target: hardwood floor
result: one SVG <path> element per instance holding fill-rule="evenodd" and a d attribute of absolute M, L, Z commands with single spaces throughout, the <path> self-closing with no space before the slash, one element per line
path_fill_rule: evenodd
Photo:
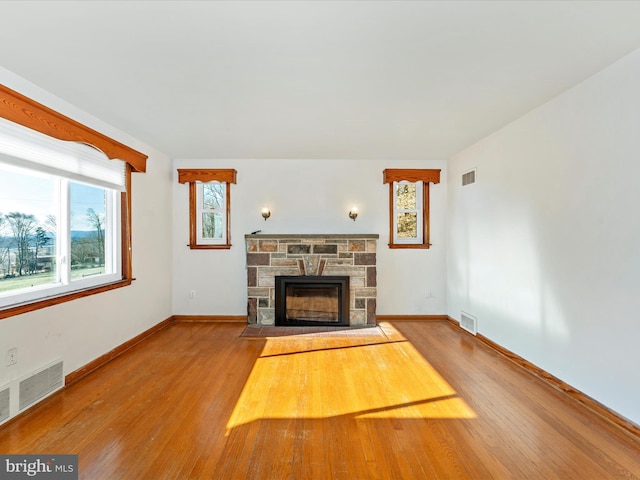
<path fill-rule="evenodd" d="M 0 453 L 78 453 L 80 479 L 297 479 L 579 479 L 640 478 L 640 442 L 533 376 L 446 321 L 410 322 L 383 322 L 380 328 L 269 338 L 240 338 L 244 326 L 236 323 L 176 323 L 159 332 L 105 366 L 52 397 L 25 416 L 0 427 Z"/>

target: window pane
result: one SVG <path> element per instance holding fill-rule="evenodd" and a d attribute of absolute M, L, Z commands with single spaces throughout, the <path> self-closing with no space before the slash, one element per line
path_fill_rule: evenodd
<path fill-rule="evenodd" d="M 0 164 L 0 293 L 21 289 L 56 283 L 56 207 L 58 203 L 57 182 L 53 177 Z"/>
<path fill-rule="evenodd" d="M 105 271 L 105 248 L 106 192 L 104 188 L 75 183 L 70 183 L 70 204 L 71 216 L 70 220 L 71 254 L 71 279 L 75 280 L 98 274 L 110 273 Z"/>
<path fill-rule="evenodd" d="M 399 213 L 397 223 L 397 234 L 398 238 L 417 238 L 417 213 Z"/>
<path fill-rule="evenodd" d="M 224 183 L 213 182 L 203 184 L 203 208 L 208 209 L 212 209 L 221 208 L 224 204 Z"/>
<path fill-rule="evenodd" d="M 396 209 L 400 210 L 415 209 L 416 207 L 416 187 L 415 182 L 411 184 L 396 184 Z"/>
<path fill-rule="evenodd" d="M 221 239 L 223 231 L 223 215 L 219 213 L 206 212 L 202 214 L 202 237 L 209 239 Z"/>

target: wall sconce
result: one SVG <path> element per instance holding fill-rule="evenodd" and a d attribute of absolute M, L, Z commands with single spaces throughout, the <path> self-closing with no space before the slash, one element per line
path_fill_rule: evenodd
<path fill-rule="evenodd" d="M 348 214 L 350 219 L 351 218 L 354 222 L 355 221 L 358 215 L 357 207 L 353 206 L 355 207 L 352 207 Z"/>
<path fill-rule="evenodd" d="M 269 208 L 265 206 L 265 207 L 262 208 L 261 213 L 261 214 L 265 221 L 271 216 L 271 213 Z"/>

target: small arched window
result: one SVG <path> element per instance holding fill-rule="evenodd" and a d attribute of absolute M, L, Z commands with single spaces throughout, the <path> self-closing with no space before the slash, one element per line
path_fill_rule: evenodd
<path fill-rule="evenodd" d="M 230 232 L 230 185 L 236 183 L 236 177 L 237 173 L 235 169 L 178 169 L 178 180 L 180 184 L 189 183 L 189 214 L 190 222 L 189 245 L 191 249 L 231 249 Z"/>
<path fill-rule="evenodd" d="M 383 183 L 390 183 L 389 200 L 389 215 L 390 221 L 389 248 L 429 248 L 431 245 L 429 241 L 429 183 L 440 183 L 440 169 L 384 169 L 383 174 Z"/>

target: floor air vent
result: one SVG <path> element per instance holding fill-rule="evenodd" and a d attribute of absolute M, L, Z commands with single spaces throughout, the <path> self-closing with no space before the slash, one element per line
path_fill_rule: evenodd
<path fill-rule="evenodd" d="M 472 334 L 476 336 L 477 330 L 477 318 L 471 315 L 461 311 L 460 327 Z"/>
<path fill-rule="evenodd" d="M 19 382 L 19 409 L 23 410 L 49 394 L 62 387 L 64 383 L 63 372 L 63 361 L 58 362 L 46 367 L 45 367 Z"/>
<path fill-rule="evenodd" d="M 475 183 L 476 179 L 476 170 L 475 168 L 471 170 L 470 170 L 462 175 L 462 186 L 464 186 Z"/>

